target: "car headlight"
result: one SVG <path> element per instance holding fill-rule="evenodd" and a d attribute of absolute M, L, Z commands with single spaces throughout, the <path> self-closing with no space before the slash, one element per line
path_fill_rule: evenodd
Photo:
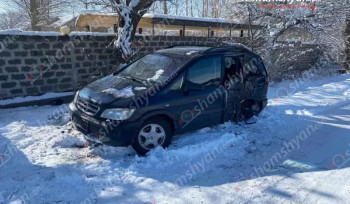
<path fill-rule="evenodd" d="M 101 115 L 102 118 L 110 119 L 115 120 L 126 120 L 130 118 L 133 114 L 135 110 L 136 109 L 130 109 L 116 108 L 114 109 L 108 109 L 104 111 Z"/>

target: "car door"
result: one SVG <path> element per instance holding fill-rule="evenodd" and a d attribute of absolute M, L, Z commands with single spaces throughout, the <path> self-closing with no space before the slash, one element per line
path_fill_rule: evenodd
<path fill-rule="evenodd" d="M 169 110 L 176 114 L 178 119 L 179 132 L 189 131 L 217 124 L 222 121 L 223 107 L 223 102 L 225 97 L 225 93 L 221 85 L 222 83 L 222 60 L 221 56 L 206 56 L 197 60 L 188 66 L 183 76 L 181 77 L 169 88 L 168 97 L 173 99 L 169 108 Z"/>
<path fill-rule="evenodd" d="M 243 69 L 243 74 L 246 93 L 246 98 L 257 98 L 264 97 L 264 95 L 266 95 L 268 80 L 266 72 L 263 66 L 257 57 L 249 55 L 245 57 Z"/>
<path fill-rule="evenodd" d="M 235 115 L 236 117 L 240 110 L 240 102 L 244 99 L 245 95 L 245 90 L 243 77 L 242 72 L 243 67 L 242 63 L 244 58 L 241 56 L 232 56 L 228 55 L 223 57 L 224 73 L 224 84 L 227 94 L 225 100 L 225 104 L 224 119 L 225 121 L 232 120 L 236 120 Z"/>

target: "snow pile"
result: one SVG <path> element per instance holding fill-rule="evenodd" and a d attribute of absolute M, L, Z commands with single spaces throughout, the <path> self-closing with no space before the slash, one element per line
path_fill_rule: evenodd
<path fill-rule="evenodd" d="M 4 30 L 0 30 L 0 34 L 11 34 L 13 35 L 16 34 L 24 32 L 20 29 L 6 29 Z"/>
<path fill-rule="evenodd" d="M 114 33 L 110 33 L 96 32 L 72 32 L 68 35 L 73 36 L 112 36 L 116 35 Z"/>
<path fill-rule="evenodd" d="M 348 135 L 350 127 L 350 74 L 336 77 L 314 81 L 300 81 L 296 84 L 292 81 L 273 85 L 270 89 L 268 106 L 256 119 L 254 124 L 239 124 L 227 123 L 172 137 L 174 142 L 165 150 L 161 148 L 154 149 L 145 157 L 138 157 L 131 147 L 87 146 L 82 134 L 72 128 L 72 124 L 69 120 L 68 105 L 58 106 L 27 107 L 12 109 L 0 110 L 0 172 L 1 178 L 0 193 L 4 203 L 116 203 L 191 203 L 244 203 L 248 202 L 261 203 L 347 203 L 350 189 L 347 179 L 350 175 L 348 156 L 343 153 L 350 151 L 350 139 Z M 289 91 L 282 96 L 278 94 L 282 89 Z"/>
<path fill-rule="evenodd" d="M 0 30 L 0 35 L 18 35 L 35 36 L 60 36 L 62 35 L 58 32 L 53 32 L 45 31 L 47 32 L 37 31 L 24 31 L 20 29 L 10 29 L 6 30 Z"/>
<path fill-rule="evenodd" d="M 21 103 L 33 101 L 43 100 L 48 99 L 52 99 L 60 97 L 69 96 L 74 95 L 74 92 L 65 92 L 61 93 L 47 93 L 40 96 L 32 96 L 22 97 L 18 97 L 11 99 L 0 100 L 0 106 L 4 106 L 5 105 Z"/>
<path fill-rule="evenodd" d="M 133 89 L 132 91 L 133 87 L 129 86 L 121 90 L 116 89 L 112 88 L 107 89 L 102 91 L 102 92 L 112 95 L 116 98 L 129 98 L 134 96 Z"/>
<path fill-rule="evenodd" d="M 61 36 L 63 35 L 59 32 L 54 32 L 44 31 L 46 32 L 40 31 L 24 31 L 20 29 L 11 29 L 7 30 L 0 30 L 0 35 L 15 35 L 34 36 Z M 74 31 L 69 34 L 69 36 L 115 36 L 115 34 L 113 33 L 93 32 L 78 32 Z"/>

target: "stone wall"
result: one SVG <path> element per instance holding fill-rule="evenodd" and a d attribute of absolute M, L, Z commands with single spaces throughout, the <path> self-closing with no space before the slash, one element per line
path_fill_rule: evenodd
<path fill-rule="evenodd" d="M 74 91 L 82 87 L 88 83 L 109 73 L 116 69 L 119 65 L 116 55 L 113 48 L 113 41 L 115 36 L 105 34 L 77 33 L 67 36 L 63 36 L 58 33 L 24 33 L 20 34 L 0 34 L 0 99 L 12 98 L 20 96 L 37 95 L 43 94 L 49 92 L 57 92 Z M 227 45 L 223 42 L 239 42 L 247 45 L 247 38 L 221 38 L 166 36 L 136 36 L 132 47 L 135 51 L 136 55 L 133 57 L 138 57 L 172 45 L 201 45 L 212 46 Z M 300 59 L 296 61 L 291 61 L 284 65 L 283 60 L 280 60 L 283 69 L 292 65 L 303 66 L 305 70 L 314 62 L 315 52 L 306 52 L 301 63 Z M 272 56 L 277 59 L 281 59 L 278 54 Z M 281 48 L 283 54 L 286 48 Z M 305 49 L 299 46 L 294 49 L 295 50 L 300 48 Z M 281 51 L 276 50 L 276 53 L 281 53 Z"/>
<path fill-rule="evenodd" d="M 108 46 L 113 39 L 113 36 L 64 36 L 54 35 L 50 36 L 8 35 L 0 35 L 1 48 L 0 57 L 0 99 L 31 95 L 37 95 L 49 92 L 60 92 L 76 90 L 79 86 L 89 80 L 92 75 L 102 75 L 111 70 L 115 62 L 114 61 L 113 49 Z"/>

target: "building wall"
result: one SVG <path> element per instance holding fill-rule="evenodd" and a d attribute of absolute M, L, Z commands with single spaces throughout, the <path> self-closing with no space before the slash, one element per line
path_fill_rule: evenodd
<path fill-rule="evenodd" d="M 0 35 L 0 99 L 6 99 L 20 96 L 37 95 L 43 94 L 49 92 L 57 92 L 74 91 L 97 79 L 110 73 L 119 66 L 113 47 L 113 43 L 114 36 L 95 34 L 101 36 L 92 36 L 87 34 L 85 35 L 62 36 L 60 35 L 54 36 L 6 35 Z M 136 53 L 135 58 L 172 45 L 201 45 L 212 46 L 227 45 L 223 42 L 239 42 L 247 45 L 247 38 L 213 38 L 201 37 L 159 36 L 136 36 L 132 46 Z M 291 64 L 296 64 L 306 70 L 314 63 L 314 58 L 309 56 L 317 57 L 318 53 L 312 52 L 313 46 L 307 48 L 311 51 L 305 53 L 303 49 L 299 50 L 304 59 L 291 61 L 288 65 L 283 65 L 283 60 L 278 60 L 280 67 L 287 67 Z M 286 52 L 282 47 L 280 51 L 276 50 L 276 53 Z M 272 56 L 281 59 L 281 57 L 277 54 Z M 293 49 L 297 52 L 300 46 Z M 42 33 L 39 35 L 46 35 Z"/>

